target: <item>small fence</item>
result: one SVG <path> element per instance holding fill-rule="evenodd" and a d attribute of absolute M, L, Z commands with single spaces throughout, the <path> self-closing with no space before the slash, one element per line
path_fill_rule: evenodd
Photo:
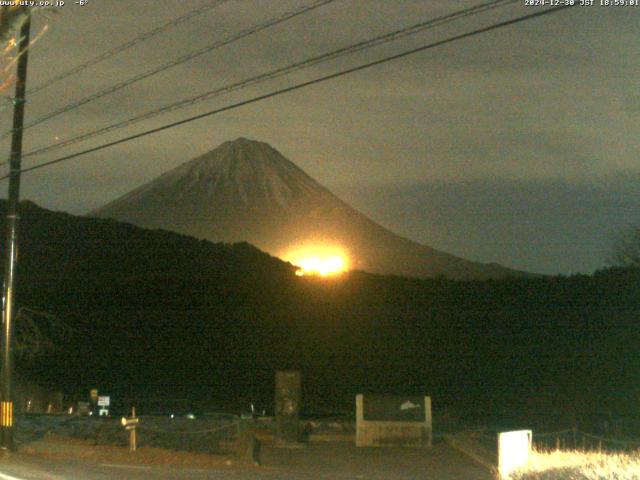
<path fill-rule="evenodd" d="M 231 453 L 238 437 L 241 421 L 235 414 L 215 413 L 195 417 L 141 416 L 137 428 L 137 443 L 138 447 L 149 446 L 175 450 L 217 454 L 224 453 Z M 23 415 L 17 423 L 17 435 L 19 443 L 28 443 L 38 439 L 49 433 L 88 440 L 95 445 L 108 445 L 125 446 L 129 445 L 129 432 L 123 427 L 119 418 L 87 417 L 60 415 Z"/>
<path fill-rule="evenodd" d="M 197 419 L 157 417 L 142 416 L 136 428 L 138 433 L 137 442 L 139 446 L 155 446 L 170 449 L 192 451 L 206 453 L 228 453 L 233 449 L 240 432 L 241 424 L 239 417 L 228 414 L 219 414 L 214 416 L 205 416 Z"/>
<path fill-rule="evenodd" d="M 569 450 L 611 452 L 632 452 L 640 451 L 640 439 L 626 438 L 616 438 L 598 435 L 580 430 L 576 428 L 571 428 L 562 430 L 549 432 L 540 432 L 533 430 L 532 443 L 533 449 L 542 451 L 553 450 Z M 497 433 L 486 433 L 486 431 L 474 431 L 472 432 L 465 432 L 467 437 L 487 451 L 492 452 L 497 452 Z"/>
<path fill-rule="evenodd" d="M 640 439 L 624 439 L 600 436 L 582 431 L 576 428 L 572 428 L 554 432 L 546 432 L 538 433 L 534 432 L 533 439 L 534 448 L 541 450 L 570 450 L 593 451 L 638 451 L 640 448 Z"/>

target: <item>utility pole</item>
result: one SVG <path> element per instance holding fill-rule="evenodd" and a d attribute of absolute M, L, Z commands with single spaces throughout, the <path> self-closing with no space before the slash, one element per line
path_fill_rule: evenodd
<path fill-rule="evenodd" d="M 22 144 L 26 86 L 28 51 L 30 31 L 30 19 L 28 15 L 20 29 L 19 38 L 16 89 L 13 101 L 14 107 L 13 130 L 10 159 L 10 170 L 7 212 L 7 226 L 5 246 L 4 289 L 3 293 L 2 330 L 2 364 L 0 376 L 0 449 L 11 452 L 14 448 L 13 438 L 14 415 L 12 385 L 13 369 L 13 336 L 15 312 L 14 297 L 14 285 L 16 269 L 18 248 L 17 244 L 19 213 L 18 214 L 21 166 Z"/>

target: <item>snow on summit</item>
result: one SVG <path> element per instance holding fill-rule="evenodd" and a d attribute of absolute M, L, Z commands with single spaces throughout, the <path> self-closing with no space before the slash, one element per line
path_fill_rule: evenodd
<path fill-rule="evenodd" d="M 475 263 L 408 240 L 389 231 L 342 201 L 267 143 L 241 138 L 221 144 L 216 148 L 177 167 L 93 212 L 95 216 L 111 218 L 150 228 L 161 228 L 217 242 L 249 242 L 271 254 L 289 260 L 293 251 L 310 250 L 309 260 L 317 259 L 311 251 L 342 252 L 350 268 L 386 274 L 426 277 L 442 275 L 454 278 L 496 278 L 519 273 L 494 264 Z"/>

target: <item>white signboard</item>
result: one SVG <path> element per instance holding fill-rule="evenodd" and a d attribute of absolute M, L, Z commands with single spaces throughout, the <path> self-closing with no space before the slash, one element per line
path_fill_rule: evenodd
<path fill-rule="evenodd" d="M 108 407 L 110 404 L 110 397 L 108 396 L 99 396 L 97 402 L 98 406 Z"/>
<path fill-rule="evenodd" d="M 499 470 L 500 478 L 504 479 L 508 479 L 513 472 L 519 468 L 524 466 L 528 461 L 532 446 L 532 430 L 522 430 L 520 431 L 513 431 L 500 433 L 498 437 L 498 450 Z"/>

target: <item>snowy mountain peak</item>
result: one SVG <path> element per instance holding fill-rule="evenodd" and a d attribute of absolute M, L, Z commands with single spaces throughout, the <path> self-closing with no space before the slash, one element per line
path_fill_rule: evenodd
<path fill-rule="evenodd" d="M 241 137 L 224 143 L 212 150 L 183 164 L 97 210 L 92 215 L 112 218 L 151 228 L 162 228 L 214 241 L 234 242 L 247 241 L 276 256 L 286 257 L 292 250 L 311 245 L 315 248 L 337 248 L 349 254 L 351 268 L 379 273 L 425 277 L 443 275 L 455 278 L 488 278 L 505 276 L 514 273 L 500 266 L 477 264 L 411 241 L 394 234 L 343 202 L 268 144 Z"/>
<path fill-rule="evenodd" d="M 283 206 L 298 198 L 326 192 L 323 187 L 267 143 L 255 141 L 242 137 L 232 141 L 225 142 L 217 148 L 184 164 L 166 175 L 163 181 L 173 183 L 179 183 L 182 189 L 195 189 L 203 193 L 209 192 L 211 196 L 219 196 L 223 191 L 230 195 L 237 194 L 243 203 L 247 204 L 268 202 Z"/>

